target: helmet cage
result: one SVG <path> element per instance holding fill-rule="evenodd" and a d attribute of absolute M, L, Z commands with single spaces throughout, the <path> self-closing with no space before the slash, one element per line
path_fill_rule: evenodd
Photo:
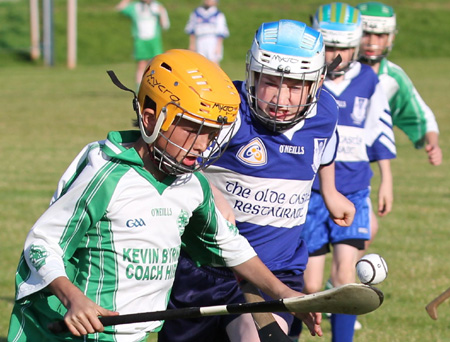
<path fill-rule="evenodd" d="M 319 69 L 307 72 L 297 73 L 293 73 L 289 72 L 289 68 L 282 69 L 282 68 L 277 69 L 258 62 L 253 56 L 250 51 L 247 56 L 246 80 L 246 85 L 247 95 L 251 110 L 253 115 L 269 129 L 273 131 L 282 131 L 294 126 L 306 117 L 318 101 L 320 94 L 320 88 L 322 76 L 326 71 L 326 66 L 322 65 Z M 305 104 L 300 101 L 305 97 L 303 93 L 300 95 L 298 104 L 288 106 L 279 104 L 282 84 L 287 79 L 291 79 L 298 80 L 303 92 L 308 84 L 309 88 Z M 275 76 L 279 78 L 277 99 L 275 103 L 265 101 L 258 97 L 258 90 L 260 86 L 261 75 L 268 75 Z M 291 113 L 289 119 L 281 119 L 270 115 L 259 108 L 258 103 L 264 103 L 270 106 L 275 113 L 280 109 L 287 110 Z"/>
<path fill-rule="evenodd" d="M 393 43 L 395 36 L 397 32 L 396 25 L 396 19 L 395 14 L 391 17 L 382 17 L 366 15 L 362 15 L 363 32 L 371 34 L 388 34 L 388 39 L 386 44 L 384 47 L 371 45 L 373 48 L 378 49 L 382 51 L 379 55 L 373 55 L 369 56 L 365 55 L 363 51 L 360 52 L 359 57 L 371 63 L 376 63 L 380 61 L 384 58 L 388 56 L 391 51 L 393 47 Z"/>
<path fill-rule="evenodd" d="M 214 163 L 223 153 L 227 147 L 234 129 L 234 122 L 226 132 L 226 134 L 220 134 L 223 128 L 230 126 L 224 122 L 220 127 L 210 125 L 204 117 L 186 111 L 175 103 L 168 104 L 178 107 L 179 111 L 172 122 L 174 129 L 169 133 L 161 129 L 157 130 L 156 136 L 163 138 L 154 142 L 150 149 L 151 155 L 159 170 L 170 175 L 178 175 L 186 173 L 190 173 L 203 170 Z M 172 140 L 173 135 L 176 128 L 184 119 L 198 124 L 198 129 L 195 137 L 190 146 L 186 148 L 179 145 Z M 198 154 L 192 151 L 195 144 L 204 127 L 217 127 L 217 133 L 211 134 L 209 144 L 208 150 L 201 154 Z M 185 156 L 194 156 L 198 159 L 195 164 L 191 166 L 186 165 L 182 163 L 183 157 L 179 162 L 167 152 L 168 146 L 173 146 L 185 152 Z"/>

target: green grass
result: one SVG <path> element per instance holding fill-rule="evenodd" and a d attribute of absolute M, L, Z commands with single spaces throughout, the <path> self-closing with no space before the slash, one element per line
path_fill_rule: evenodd
<path fill-rule="evenodd" d="M 132 44 L 129 19 L 117 13 L 114 7 L 119 0 L 78 0 L 78 63 L 82 65 L 113 63 L 132 61 Z M 450 56 L 450 44 L 443 44 L 447 39 L 447 34 L 450 30 L 450 6 L 447 0 L 437 0 L 425 3 L 421 0 L 388 1 L 396 9 L 399 35 L 395 42 L 396 46 L 392 54 L 392 58 L 423 57 L 429 58 Z M 220 8 L 226 14 L 231 36 L 225 40 L 224 60 L 233 63 L 240 63 L 244 60 L 246 52 L 250 46 L 255 31 L 262 22 L 283 19 L 294 19 L 309 23 L 309 16 L 313 14 L 320 3 L 315 0 L 279 0 L 275 2 L 251 0 L 227 0 L 220 4 Z M 0 0 L 0 53 L 1 67 L 15 64 L 24 65 L 29 63 L 27 52 L 29 48 L 29 17 L 28 0 Z M 201 0 L 165 0 L 161 2 L 167 7 L 171 21 L 171 28 L 164 33 L 164 48 L 188 48 L 188 36 L 183 32 L 190 11 L 200 4 Z M 65 66 L 66 62 L 67 41 L 66 36 L 67 14 L 66 1 L 54 1 L 55 65 Z M 355 5 L 361 1 L 351 0 L 348 4 Z M 41 59 L 36 64 L 43 64 Z"/>
<path fill-rule="evenodd" d="M 46 208 L 61 174 L 83 146 L 90 141 L 105 138 L 108 130 L 129 129 L 134 116 L 131 106 L 131 95 L 116 88 L 109 80 L 105 71 L 113 68 L 125 85 L 133 87 L 135 65 L 131 58 L 131 46 L 128 22 L 116 14 L 110 0 L 79 0 L 79 66 L 71 71 L 65 69 L 64 15 L 65 2 L 55 1 L 57 13 L 57 62 L 54 68 L 43 67 L 41 61 L 34 63 L 27 62 L 28 35 L 26 27 L 27 0 L 0 1 L 0 85 L 0 156 L 0 270 L 0 342 L 6 341 L 7 328 L 14 297 L 14 274 L 26 234 L 36 220 Z M 424 308 L 426 303 L 448 287 L 448 209 L 450 205 L 450 182 L 448 175 L 450 148 L 450 103 L 447 98 L 450 45 L 443 33 L 450 32 L 448 18 L 450 6 L 443 0 L 424 3 L 417 1 L 391 1 L 397 10 L 400 32 L 391 58 L 407 71 L 425 100 L 435 112 L 440 126 L 444 163 L 438 167 L 429 166 L 423 150 L 415 151 L 401 132 L 396 132 L 398 157 L 392 164 L 395 192 L 394 210 L 389 216 L 380 220 L 380 231 L 369 252 L 381 253 L 389 265 L 389 278 L 378 287 L 385 292 L 385 303 L 378 311 L 359 318 L 365 328 L 356 333 L 355 341 L 376 342 L 425 341 L 442 342 L 450 340 L 449 317 L 450 301 L 443 303 L 439 310 L 440 320 L 434 321 L 427 317 Z M 317 4 L 313 0 L 299 1 L 279 0 L 275 6 L 266 2 L 246 1 L 244 10 L 242 1 L 230 0 L 220 3 L 228 16 L 232 36 L 226 41 L 223 68 L 233 78 L 242 78 L 244 74 L 244 57 L 254 31 L 261 21 L 291 18 L 306 20 Z M 199 1 L 166 0 L 173 26 L 165 37 L 166 47 L 186 47 L 187 38 L 182 31 L 188 13 Z M 330 341 L 329 324 L 324 322 L 325 337 L 321 340 Z M 305 336 L 302 341 L 319 340 Z M 378 181 L 377 175 L 373 183 L 376 190 Z"/>
<path fill-rule="evenodd" d="M 105 70 L 114 69 L 125 84 L 132 84 L 134 63 L 85 66 L 69 71 L 64 68 L 22 67 L 4 68 L 0 75 L 0 82 L 5 86 L 0 93 L 2 117 L 0 124 L 0 152 L 2 157 L 0 187 L 0 290 L 0 341 L 4 341 L 14 294 L 14 273 L 27 231 L 47 206 L 59 177 L 76 154 L 88 142 L 105 137 L 109 129 L 131 129 L 131 120 L 134 116 L 131 107 L 131 96 L 115 87 L 108 79 Z M 450 341 L 447 318 L 450 311 L 450 302 L 444 303 L 439 310 L 441 319 L 435 322 L 427 317 L 424 308 L 427 302 L 449 286 L 447 261 L 448 211 L 450 204 L 450 182 L 448 176 L 448 158 L 439 168 L 428 165 L 424 150 L 415 151 L 402 133 L 397 131 L 398 158 L 392 163 L 395 182 L 395 200 L 393 213 L 380 220 L 380 231 L 369 252 L 381 253 L 388 262 L 390 273 L 386 281 L 379 286 L 385 293 L 386 301 L 378 311 L 359 318 L 365 328 L 356 333 L 357 340 L 369 342 L 422 341 Z M 449 78 L 449 71 L 442 65 L 448 65 L 450 59 L 406 59 L 396 60 L 407 70 L 428 103 L 435 111 L 441 130 L 441 143 L 445 157 L 450 156 L 450 119 L 447 114 L 450 110 L 445 84 Z M 329 340 L 329 326 L 324 322 L 325 340 Z M 375 188 L 378 181 L 377 176 L 374 181 Z M 236 69 L 243 65 L 235 64 Z"/>

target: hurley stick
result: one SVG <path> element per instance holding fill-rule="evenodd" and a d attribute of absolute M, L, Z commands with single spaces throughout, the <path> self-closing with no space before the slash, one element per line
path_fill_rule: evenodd
<path fill-rule="evenodd" d="M 437 313 L 437 309 L 440 304 L 450 297 L 450 288 L 447 289 L 447 290 L 442 293 L 428 304 L 426 307 L 426 310 L 429 315 L 433 320 L 437 320 L 438 316 Z"/>
<path fill-rule="evenodd" d="M 314 312 L 325 312 L 346 314 L 361 315 L 374 311 L 383 303 L 383 293 L 376 288 L 366 285 L 353 283 L 355 284 L 347 284 L 327 290 L 312 294 L 301 296 L 269 301 L 253 303 L 245 303 L 199 307 L 192 307 L 151 312 L 147 312 L 114 316 L 104 316 L 99 318 L 104 326 L 151 321 L 175 319 L 194 318 L 206 316 L 236 314 L 263 312 L 299 312 L 303 313 Z M 49 329 L 55 333 L 59 332 L 68 331 L 64 321 L 58 321 L 49 325 Z"/>

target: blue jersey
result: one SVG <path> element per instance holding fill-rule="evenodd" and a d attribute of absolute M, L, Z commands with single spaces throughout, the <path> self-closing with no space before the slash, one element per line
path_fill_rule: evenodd
<path fill-rule="evenodd" d="M 336 187 L 338 191 L 345 195 L 368 188 L 373 174 L 369 162 L 395 158 L 396 152 L 394 136 L 388 102 L 377 76 L 370 66 L 355 62 L 346 73 L 342 82 L 338 83 L 328 79 L 324 82 L 324 87 L 334 96 L 339 107 L 339 117 L 338 122 L 339 144 L 338 151 L 335 162 L 336 168 Z M 313 188 L 319 191 L 319 183 L 316 179 Z"/>
<path fill-rule="evenodd" d="M 226 151 L 217 162 L 205 170 L 207 178 L 222 192 L 233 208 L 239 230 L 249 241 L 267 267 L 273 271 L 286 270 L 303 271 L 307 262 L 307 249 L 300 237 L 302 226 L 305 221 L 312 185 L 321 164 L 329 164 L 334 160 L 337 144 L 336 128 L 338 112 L 335 100 L 327 91 L 323 90 L 317 105 L 303 121 L 285 132 L 275 133 L 267 129 L 251 114 L 246 95 L 245 84 L 241 82 L 234 82 L 241 95 L 240 112 L 234 134 Z"/>

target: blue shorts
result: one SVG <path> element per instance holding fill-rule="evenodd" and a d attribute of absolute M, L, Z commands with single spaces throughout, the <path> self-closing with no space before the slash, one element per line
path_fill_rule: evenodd
<path fill-rule="evenodd" d="M 227 268 L 196 267 L 191 260 L 181 253 L 168 308 L 172 309 L 177 308 L 232 304 L 245 302 L 245 299 L 231 270 Z M 158 336 L 158 342 L 223 342 L 228 341 L 226 326 L 238 315 L 225 315 L 221 316 L 213 316 L 191 319 L 169 320 L 165 321 L 164 325 Z M 281 281 L 291 288 L 301 292 L 304 285 L 302 274 L 296 274 L 290 271 L 284 272 L 273 272 Z M 282 317 L 291 325 L 294 317 L 289 312 L 275 313 Z M 262 294 L 266 300 L 274 300 L 264 294 Z"/>
<path fill-rule="evenodd" d="M 308 209 L 307 217 L 300 237 L 305 240 L 310 255 L 329 244 L 333 245 L 348 240 L 370 240 L 370 218 L 371 212 L 370 189 L 365 189 L 345 196 L 355 205 L 356 211 L 354 221 L 350 227 L 342 227 L 334 223 L 329 214 L 322 197 L 317 191 L 312 191 Z"/>

